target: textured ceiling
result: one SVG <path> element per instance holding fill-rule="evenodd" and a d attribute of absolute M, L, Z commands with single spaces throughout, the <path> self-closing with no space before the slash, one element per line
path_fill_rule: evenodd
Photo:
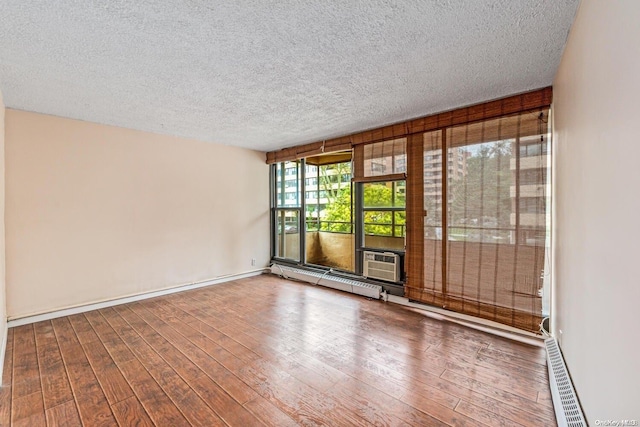
<path fill-rule="evenodd" d="M 0 87 L 7 107 L 263 150 L 269 150 L 324 139 L 550 85 L 557 67 L 579 0 L 464 0 L 396 1 L 382 0 L 310 1 L 109 0 L 1 0 L 0 5 Z"/>

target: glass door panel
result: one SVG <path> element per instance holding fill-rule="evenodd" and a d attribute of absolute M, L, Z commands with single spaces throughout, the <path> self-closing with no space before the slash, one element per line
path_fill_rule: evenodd
<path fill-rule="evenodd" d="M 290 210 L 280 209 L 276 211 L 276 257 L 288 259 L 296 261 L 300 261 L 300 231 L 299 210 Z"/>

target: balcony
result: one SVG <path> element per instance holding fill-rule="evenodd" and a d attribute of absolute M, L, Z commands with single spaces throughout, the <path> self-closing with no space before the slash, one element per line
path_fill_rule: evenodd
<path fill-rule="evenodd" d="M 322 221 L 319 225 L 320 230 L 308 230 L 305 235 L 306 263 L 350 271 L 355 271 L 355 235 L 351 232 L 327 231 L 333 228 L 346 225 L 348 229 L 353 230 L 351 224 L 337 221 Z M 372 248 L 398 250 L 404 250 L 405 240 L 403 236 L 393 235 L 392 230 L 400 231 L 404 235 L 404 226 L 376 223 L 377 226 L 389 226 L 389 235 L 375 234 L 365 234 L 365 247 Z M 285 235 L 284 243 L 286 250 L 280 253 L 286 253 L 288 258 L 300 259 L 299 232 L 294 228 L 289 228 Z M 317 222 L 313 222 L 312 226 L 318 227 Z"/>

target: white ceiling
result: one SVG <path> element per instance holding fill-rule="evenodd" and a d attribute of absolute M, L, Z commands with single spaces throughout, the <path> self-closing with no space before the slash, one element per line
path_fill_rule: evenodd
<path fill-rule="evenodd" d="M 263 150 L 270 150 L 328 138 L 551 85 L 579 0 L 454 0 L 408 1 L 373 0 L 275 1 L 245 0 L 213 1 L 203 0 L 1 0 L 0 5 L 0 87 L 7 107 Z"/>

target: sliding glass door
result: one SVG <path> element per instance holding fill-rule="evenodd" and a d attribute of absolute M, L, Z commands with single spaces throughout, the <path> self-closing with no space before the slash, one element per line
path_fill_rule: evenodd
<path fill-rule="evenodd" d="M 313 265 L 338 269 L 350 272 L 355 271 L 354 250 L 354 217 L 353 213 L 352 168 L 349 152 L 349 161 L 335 161 L 324 164 L 320 161 L 321 157 L 307 159 L 305 187 L 306 225 L 306 263 Z M 324 157 L 324 161 L 330 160 Z"/>
<path fill-rule="evenodd" d="M 409 221 L 418 221 L 423 228 L 422 240 L 413 236 L 415 251 L 410 262 L 413 266 L 406 292 L 410 298 L 529 330 L 537 330 L 543 316 L 542 297 L 546 293 L 544 277 L 548 275 L 549 229 L 550 181 L 548 177 L 550 164 L 549 137 L 547 130 L 548 109 L 514 115 L 426 133 L 411 142 L 422 145 L 422 150 L 410 149 L 411 156 L 422 154 L 421 159 L 411 158 L 415 173 L 410 175 L 410 188 L 422 188 L 422 198 L 412 195 Z M 422 264 L 415 259 L 416 252 L 422 258 Z M 420 263 L 423 269 L 417 272 Z"/>

